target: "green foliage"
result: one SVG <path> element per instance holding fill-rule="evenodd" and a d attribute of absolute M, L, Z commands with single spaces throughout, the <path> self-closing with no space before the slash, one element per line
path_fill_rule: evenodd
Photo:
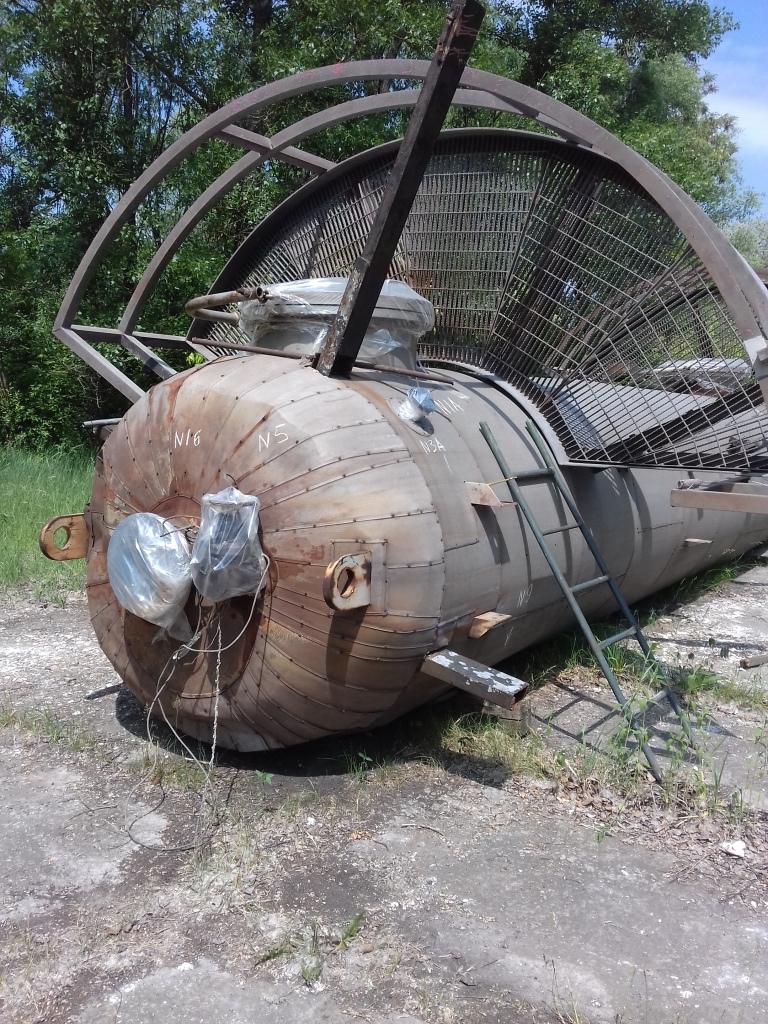
<path fill-rule="evenodd" d="M 52 596 L 63 591 L 83 588 L 85 564 L 82 560 L 59 562 L 50 561 L 43 556 L 38 545 L 38 534 L 45 522 L 54 515 L 81 512 L 88 498 L 93 472 L 93 460 L 85 453 L 52 452 L 42 455 L 23 450 L 0 446 L 0 568 L 0 590 L 33 582 L 38 594 Z"/>
<path fill-rule="evenodd" d="M 768 266 L 768 220 L 753 219 L 739 221 L 729 226 L 725 233 L 732 243 L 752 266 L 763 268 Z"/>
<path fill-rule="evenodd" d="M 446 11 L 446 0 L 184 0 L 177 4 L 108 0 L 53 0 L 49 3 L 10 1 L 0 12 L 0 275 L 0 436 L 35 448 L 80 442 L 82 419 L 123 412 L 125 402 L 49 335 L 51 324 L 65 287 L 89 243 L 123 191 L 164 148 L 207 113 L 257 85 L 316 66 L 355 59 L 429 57 Z M 660 166 L 721 221 L 749 218 L 755 199 L 741 188 L 734 163 L 735 137 L 733 119 L 712 115 L 705 102 L 713 86 L 698 67 L 732 25 L 729 15 L 699 0 L 491 0 L 472 63 L 550 93 L 603 124 Z M 170 264 L 138 327 L 172 333 L 185 330 L 184 301 L 203 290 L 253 226 L 307 176 L 295 168 L 269 163 L 236 188 L 204 221 Z M 193 155 L 150 196 L 123 229 L 83 300 L 81 319 L 111 327 L 151 255 L 183 209 L 232 161 L 231 148 L 215 140 Z M 334 161 L 403 133 L 404 115 L 396 112 L 339 125 L 312 138 L 312 150 Z M 330 102 L 352 98 L 361 88 L 341 87 L 298 97 L 252 116 L 250 128 L 267 135 Z M 531 125 L 511 115 L 454 111 L 450 124 Z M 111 346 L 103 351 L 139 383 L 149 383 L 137 361 Z M 384 86 L 372 81 L 361 87 L 370 94 Z"/>

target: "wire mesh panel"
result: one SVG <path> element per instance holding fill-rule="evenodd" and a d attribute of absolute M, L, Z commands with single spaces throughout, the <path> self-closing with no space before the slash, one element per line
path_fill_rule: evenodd
<path fill-rule="evenodd" d="M 758 386 L 730 314 L 705 267 L 672 220 L 620 167 L 585 149 L 528 133 L 467 130 L 441 138 L 404 229 L 390 272 L 433 301 L 437 327 L 421 346 L 422 360 L 473 363 L 505 379 L 550 422 L 571 462 L 768 470 L 768 419 Z M 278 210 L 244 244 L 230 286 L 347 274 L 363 247 L 396 154 L 392 150 L 354 159 L 353 166 L 306 186 L 284 212 Z M 210 331 L 209 342 L 243 340 L 237 328 L 218 323 Z"/>

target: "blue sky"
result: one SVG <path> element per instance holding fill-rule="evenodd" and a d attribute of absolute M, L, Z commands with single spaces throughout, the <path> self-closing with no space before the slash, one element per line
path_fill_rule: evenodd
<path fill-rule="evenodd" d="M 768 217 L 768 0 L 710 0 L 710 6 L 722 8 L 732 13 L 740 26 L 738 30 L 727 34 L 718 48 L 704 64 L 706 70 L 716 75 L 717 92 L 706 98 L 710 108 L 718 113 L 728 113 L 736 116 L 740 130 L 738 158 L 745 183 L 764 195 L 762 216 Z"/>

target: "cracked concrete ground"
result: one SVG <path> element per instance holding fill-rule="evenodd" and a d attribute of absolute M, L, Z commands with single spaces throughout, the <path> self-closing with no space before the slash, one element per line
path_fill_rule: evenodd
<path fill-rule="evenodd" d="M 228 1024 L 307 1022 L 612 1022 L 756 1024 L 768 1016 L 768 836 L 761 802 L 765 788 L 759 736 L 765 717 L 757 708 L 716 702 L 703 737 L 749 807 L 731 817 L 669 809 L 648 784 L 645 801 L 631 808 L 602 784 L 575 782 L 566 769 L 574 739 L 610 728 L 614 707 L 607 688 L 583 671 L 535 693 L 532 712 L 549 744 L 563 744 L 564 775 L 557 780 L 533 778 L 461 749 L 437 764 L 402 743 L 403 724 L 375 734 L 263 756 L 223 757 L 207 788 L 200 768 L 147 743 L 143 711 L 124 690 L 86 701 L 87 695 L 119 683 L 91 634 L 84 601 L 74 594 L 63 608 L 20 598 L 0 604 L 0 806 L 0 1016 L 4 1021 L 85 1024 L 195 1024 L 225 1014 Z M 768 669 L 739 670 L 740 643 L 754 653 L 768 647 L 761 602 L 768 570 L 759 568 L 654 624 L 664 660 L 711 661 L 737 687 L 766 686 Z M 669 723 L 661 719 L 651 738 L 662 756 Z M 428 728 L 428 710 L 411 717 L 407 729 Z M 722 844 L 742 841 L 744 857 L 727 854 Z"/>

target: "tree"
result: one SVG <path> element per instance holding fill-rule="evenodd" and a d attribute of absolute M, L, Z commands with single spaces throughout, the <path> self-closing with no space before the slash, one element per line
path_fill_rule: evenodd
<path fill-rule="evenodd" d="M 753 267 L 768 270 L 768 220 L 759 219 L 737 221 L 727 227 L 726 234 L 732 243 Z"/>
<path fill-rule="evenodd" d="M 77 422 L 101 402 L 118 411 L 120 406 L 107 388 L 50 338 L 50 323 L 62 290 L 94 234 L 121 193 L 172 140 L 212 109 L 257 85 L 311 67 L 360 58 L 429 56 L 445 15 L 446 0 L 154 0 L 8 0 L 0 12 L 0 266 L 7 284 L 0 296 L 0 436 L 43 444 L 54 438 L 78 439 Z M 734 164 L 734 122 L 712 114 L 705 103 L 712 85 L 697 66 L 732 25 L 730 16 L 700 0 L 487 0 L 489 9 L 472 63 L 548 92 L 598 121 L 657 163 L 721 221 L 750 215 L 751 197 L 741 189 Z M 172 331 L 185 297 L 202 290 L 243 235 L 300 180 L 294 168 L 270 165 L 237 188 L 194 235 L 170 267 L 148 311 L 145 326 Z M 148 257 L 184 208 L 233 158 L 229 148 L 214 141 L 169 178 L 124 229 L 87 296 L 83 316 L 110 327 Z M 332 160 L 402 133 L 404 114 L 352 122 L 316 136 L 312 147 Z M 254 129 L 270 135 L 286 122 L 353 93 L 346 87 L 295 99 L 252 120 Z M 456 123 L 493 123 L 497 114 L 454 114 Z M 139 365 L 119 350 L 109 353 L 128 372 L 141 375 Z M 374 81 L 363 86 L 369 92 L 386 87 Z"/>

